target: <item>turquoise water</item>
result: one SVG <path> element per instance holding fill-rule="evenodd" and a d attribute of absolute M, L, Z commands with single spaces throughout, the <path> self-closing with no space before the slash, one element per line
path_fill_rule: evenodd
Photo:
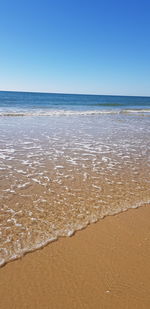
<path fill-rule="evenodd" d="M 5 92 L 1 91 L 0 94 L 0 116 L 27 115 L 60 115 L 84 113 L 92 114 L 93 113 L 106 113 L 141 112 L 150 112 L 150 97 L 113 96 L 101 95 L 88 95 L 66 94 L 60 94 L 38 93 L 14 92 Z"/>

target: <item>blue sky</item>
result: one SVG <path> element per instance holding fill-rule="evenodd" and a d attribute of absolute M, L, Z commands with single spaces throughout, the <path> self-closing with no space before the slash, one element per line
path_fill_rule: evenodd
<path fill-rule="evenodd" d="M 36 0 L 25 1 L 7 0 L 0 0 L 0 90 L 9 90 L 74 93 L 109 94 L 142 95 L 150 96 L 150 1 L 116 0 L 97 1 L 71 0 L 40 1 Z"/>

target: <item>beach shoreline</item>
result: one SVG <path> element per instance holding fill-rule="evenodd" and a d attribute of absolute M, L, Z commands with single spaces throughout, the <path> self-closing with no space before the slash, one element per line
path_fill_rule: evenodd
<path fill-rule="evenodd" d="M 136 209 L 131 209 L 125 212 L 112 216 L 106 217 L 95 224 L 90 224 L 86 229 L 79 231 L 72 237 L 65 237 L 51 243 L 42 249 L 26 255 L 22 258 L 7 264 L 0 269 L 0 289 L 1 309 L 5 308 L 93 308 L 141 308 L 145 309 L 149 308 L 150 304 L 149 287 L 150 289 L 150 269 L 149 265 L 150 255 L 150 233 L 149 226 L 150 204 Z"/>

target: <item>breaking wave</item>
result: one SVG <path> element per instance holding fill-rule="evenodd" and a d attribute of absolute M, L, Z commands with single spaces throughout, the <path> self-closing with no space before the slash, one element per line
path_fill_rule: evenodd
<path fill-rule="evenodd" d="M 51 110 L 45 111 L 41 110 L 37 111 L 9 111 L 11 112 L 4 111 L 0 112 L 0 117 L 14 117 L 21 116 L 19 117 L 29 116 L 33 117 L 34 116 L 66 116 L 87 115 L 92 115 L 111 114 L 146 114 L 150 113 L 150 109 L 123 109 L 121 110 Z"/>

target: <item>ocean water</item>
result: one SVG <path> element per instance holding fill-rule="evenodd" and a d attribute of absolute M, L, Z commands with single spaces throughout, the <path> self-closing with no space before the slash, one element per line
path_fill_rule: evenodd
<path fill-rule="evenodd" d="M 71 236 L 78 230 L 85 228 L 89 224 L 97 221 L 108 215 L 112 215 L 129 209 L 138 207 L 150 202 L 150 98 L 134 97 L 104 96 L 24 93 L 10 92 L 0 92 L 0 233 L 0 266 L 27 253 L 42 247 L 48 243 L 57 239 L 62 236 Z"/>
<path fill-rule="evenodd" d="M 25 116 L 29 115 L 34 116 L 41 115 L 69 115 L 74 114 L 113 113 L 117 113 L 150 112 L 150 97 L 131 97 L 121 96 L 87 95 L 58 94 L 38 93 L 0 92 L 0 116 Z"/>

